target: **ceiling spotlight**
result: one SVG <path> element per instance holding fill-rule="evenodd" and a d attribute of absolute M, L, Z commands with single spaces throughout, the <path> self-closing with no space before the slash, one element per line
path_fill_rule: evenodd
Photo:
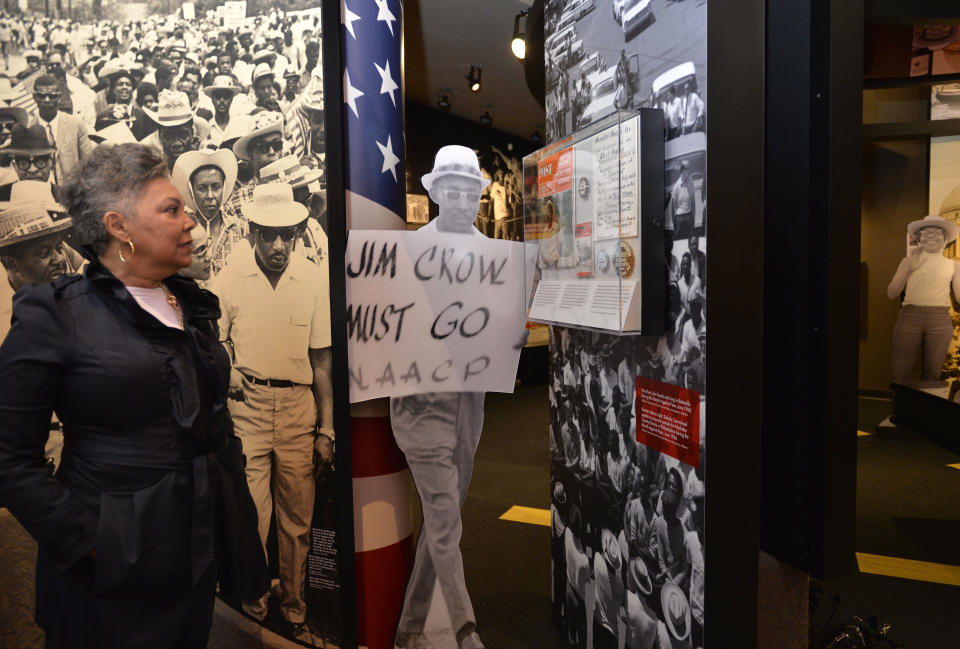
<path fill-rule="evenodd" d="M 449 96 L 450 98 L 451 90 L 447 88 L 441 88 L 438 94 L 437 105 L 440 109 L 445 111 L 449 111 L 451 106 Z"/>
<path fill-rule="evenodd" d="M 492 124 L 492 118 L 490 114 L 489 109 L 493 106 L 485 106 L 485 111 L 481 116 L 479 120 L 481 124 L 488 125 Z"/>
<path fill-rule="evenodd" d="M 525 58 L 525 24 L 523 30 L 521 30 L 520 23 L 521 19 L 525 19 L 529 10 L 524 10 L 516 15 L 514 24 L 513 35 L 511 42 L 511 51 L 517 59 L 522 60 Z"/>
<path fill-rule="evenodd" d="M 481 86 L 481 66 L 477 65 L 471 65 L 470 69 L 470 73 L 466 76 L 470 89 L 474 93 L 479 93 Z"/>
<path fill-rule="evenodd" d="M 538 145 L 542 143 L 542 136 L 539 129 L 535 129 L 530 137 L 531 141 Z"/>

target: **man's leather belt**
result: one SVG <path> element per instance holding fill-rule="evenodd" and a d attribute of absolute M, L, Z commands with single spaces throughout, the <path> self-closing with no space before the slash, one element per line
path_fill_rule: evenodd
<path fill-rule="evenodd" d="M 305 384 L 297 383 L 289 380 L 271 379 L 263 379 L 252 376 L 245 373 L 241 373 L 245 379 L 254 384 L 268 387 L 279 388 L 289 388 Z"/>

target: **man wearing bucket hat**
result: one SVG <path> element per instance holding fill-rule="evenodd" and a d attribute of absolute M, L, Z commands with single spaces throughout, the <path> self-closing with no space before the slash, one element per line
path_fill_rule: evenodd
<path fill-rule="evenodd" d="M 203 229 L 207 237 L 207 244 L 193 250 L 203 272 L 203 279 L 219 274 L 224 267 L 234 247 L 244 240 L 248 231 L 246 222 L 241 219 L 225 219 L 221 208 L 235 188 L 238 168 L 236 158 L 230 150 L 192 151 L 181 155 L 172 171 L 172 181 L 186 200 L 187 209 L 193 212 L 199 228 Z"/>
<path fill-rule="evenodd" d="M 305 579 L 311 520 L 314 506 L 313 457 L 315 447 L 325 462 L 332 461 L 332 397 L 328 273 L 293 252 L 309 214 L 306 208 L 294 201 L 292 187 L 281 182 L 256 185 L 250 201 L 243 205 L 244 215 L 249 222 L 251 246 L 237 246 L 222 272 L 211 285 L 221 302 L 220 332 L 233 361 L 231 393 L 239 398 L 228 403 L 247 458 L 247 478 L 259 517 L 259 529 L 265 549 L 272 514 L 275 518 L 278 543 L 279 607 L 295 638 L 308 639 L 311 631 L 306 627 Z M 244 603 L 245 610 L 261 620 L 266 615 L 268 594 L 258 600 Z"/>
<path fill-rule="evenodd" d="M 0 154 L 9 147 L 12 141 L 12 133 L 15 127 L 19 126 L 27 126 L 29 122 L 29 117 L 26 111 L 21 108 L 10 106 L 0 106 Z M 18 176 L 10 164 L 0 166 L 0 184 L 11 182 L 17 180 Z M 0 83 L 5 80 L 0 79 Z"/>
<path fill-rule="evenodd" d="M 11 132 L 9 144 L 6 148 L 0 149 L 0 164 L 11 167 L 16 173 L 14 180 L 34 180 L 48 182 L 52 180 L 56 151 L 49 143 L 42 127 L 38 125 L 26 126 L 16 125 Z"/>
<path fill-rule="evenodd" d="M 279 101 L 279 93 L 276 85 L 274 72 L 267 63 L 258 63 L 254 69 L 251 79 L 252 100 L 255 105 L 270 111 L 281 112 Z"/>
<path fill-rule="evenodd" d="M 390 407 L 394 436 L 406 458 L 421 498 L 424 520 L 412 575 L 409 580 L 396 636 L 396 646 L 407 648 L 424 645 L 423 629 L 437 578 L 460 649 L 479 649 L 483 646 L 476 632 L 476 619 L 466 587 L 459 544 L 462 528 L 460 513 L 473 469 L 473 459 L 482 429 L 484 396 L 483 392 L 438 392 L 391 398 Z M 439 205 L 439 216 L 419 231 L 479 236 L 474 224 L 482 191 L 489 183 L 480 170 L 476 155 L 470 148 L 452 145 L 442 147 L 436 155 L 433 170 L 421 179 L 432 200 Z"/>
<path fill-rule="evenodd" d="M 953 324 L 950 316 L 951 290 L 954 298 L 960 300 L 960 264 L 944 256 L 944 247 L 956 239 L 960 229 L 956 223 L 935 215 L 929 215 L 908 224 L 907 229 L 912 244 L 916 244 L 907 256 L 902 259 L 887 289 L 889 299 L 903 298 L 894 331 L 891 356 L 892 382 L 910 381 L 917 358 L 921 357 L 921 378 L 925 381 L 939 381 L 953 334 Z"/>

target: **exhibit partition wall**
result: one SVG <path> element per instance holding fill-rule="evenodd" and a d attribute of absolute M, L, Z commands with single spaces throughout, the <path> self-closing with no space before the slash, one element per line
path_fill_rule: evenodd
<path fill-rule="evenodd" d="M 840 576 L 855 571 L 854 544 L 856 471 L 856 385 L 859 279 L 860 123 L 863 64 L 863 2 L 768 2 L 767 19 L 765 134 L 764 309 L 762 549 L 818 577 Z"/>
<path fill-rule="evenodd" d="M 340 161 L 339 4 L 285 0 L 267 3 L 240 2 L 167 4 L 168 12 L 136 14 L 133 5 L 70 23 L 23 14 L 9 24 L 18 37 L 4 46 L 3 106 L 0 110 L 0 312 L 6 336 L 14 290 L 85 269 L 62 201 L 64 188 L 82 161 L 98 155 L 96 147 L 138 142 L 154 147 L 164 158 L 193 221 L 193 265 L 181 272 L 220 298 L 220 337 L 232 360 L 229 408 L 246 457 L 246 478 L 257 510 L 261 543 L 269 564 L 271 587 L 259 600 L 227 602 L 238 612 L 281 635 L 309 646 L 355 646 L 353 539 L 344 331 L 338 314 L 344 311 L 342 266 L 345 238 L 342 177 L 337 164 L 328 169 L 327 156 Z M 65 440 L 54 419 L 47 451 L 55 464 Z"/>
<path fill-rule="evenodd" d="M 571 647 L 642 646 L 658 640 L 662 646 L 717 647 L 755 645 L 759 467 L 762 147 L 763 3 L 697 2 L 658 4 L 645 1 L 583 3 L 547 0 L 543 7 L 548 141 L 555 144 L 538 155 L 525 190 L 526 237 L 539 243 L 538 284 L 530 314 L 551 323 L 550 430 L 554 615 Z M 644 165 L 659 154 L 656 182 L 645 176 Z M 660 150 L 644 145 L 654 123 Z M 612 298 L 605 284 L 620 287 Z M 659 283 L 649 294 L 643 285 Z"/>

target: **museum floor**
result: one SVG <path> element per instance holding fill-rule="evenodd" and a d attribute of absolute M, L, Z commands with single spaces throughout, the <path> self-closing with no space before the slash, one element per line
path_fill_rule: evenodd
<path fill-rule="evenodd" d="M 949 465 L 960 463 L 960 458 L 918 437 L 879 437 L 873 434 L 859 437 L 857 552 L 895 559 L 873 560 L 879 571 L 902 575 L 895 577 L 864 573 L 824 583 L 824 588 L 840 596 L 845 611 L 864 617 L 875 615 L 894 626 L 895 637 L 912 649 L 956 649 L 960 626 L 960 470 Z M 521 387 L 515 395 L 488 395 L 485 430 L 477 455 L 474 479 L 464 511 L 463 553 L 469 586 L 485 643 L 495 649 L 561 649 L 565 644 L 550 622 L 549 583 L 549 528 L 542 525 L 501 520 L 500 516 L 515 505 L 539 509 L 548 508 L 547 401 L 544 386 Z M 0 576 L 0 648 L 25 649 L 42 646 L 42 634 L 32 626 L 32 581 L 34 545 L 6 511 L 0 510 Z M 297 647 L 257 628 L 222 605 L 218 610 L 210 648 Z M 888 401 L 860 399 L 859 430 L 870 433 L 889 412 Z M 899 558 L 928 563 L 898 562 Z"/>

